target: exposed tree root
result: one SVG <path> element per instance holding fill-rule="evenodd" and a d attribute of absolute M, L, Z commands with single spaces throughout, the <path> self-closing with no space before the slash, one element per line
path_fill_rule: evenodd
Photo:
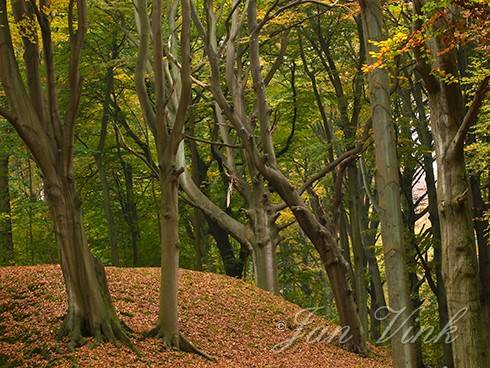
<path fill-rule="evenodd" d="M 198 355 L 203 357 L 208 360 L 215 362 L 217 361 L 217 359 L 203 351 L 198 348 L 193 344 L 181 333 L 178 334 L 178 336 L 173 336 L 163 335 L 158 325 L 151 330 L 144 335 L 147 337 L 153 337 L 162 339 L 166 347 L 180 351 Z"/>
<path fill-rule="evenodd" d="M 115 317 L 111 318 L 106 318 L 95 324 L 91 324 L 88 318 L 80 316 L 71 310 L 67 313 L 59 330 L 57 336 L 58 339 L 67 338 L 69 339 L 69 346 L 72 350 L 85 344 L 87 337 L 93 337 L 96 343 L 107 342 L 118 344 L 123 344 L 139 355 L 139 352 L 130 339 L 131 335 L 130 331 L 123 322 L 119 321 Z"/>
<path fill-rule="evenodd" d="M 179 334 L 180 342 L 180 350 L 181 350 L 185 352 L 196 354 L 201 356 L 211 361 L 216 362 L 217 360 L 216 358 L 212 356 L 201 350 L 191 343 L 186 337 L 181 334 Z"/>

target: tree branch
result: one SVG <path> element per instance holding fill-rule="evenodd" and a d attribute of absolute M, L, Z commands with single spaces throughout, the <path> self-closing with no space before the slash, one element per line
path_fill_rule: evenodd
<path fill-rule="evenodd" d="M 487 75 L 480 84 L 477 89 L 474 97 L 470 106 L 464 117 L 462 122 L 456 134 L 448 148 L 446 154 L 452 155 L 463 148 L 464 141 L 469 130 L 476 120 L 477 119 L 479 110 L 485 98 L 487 93 L 490 89 L 490 75 Z"/>

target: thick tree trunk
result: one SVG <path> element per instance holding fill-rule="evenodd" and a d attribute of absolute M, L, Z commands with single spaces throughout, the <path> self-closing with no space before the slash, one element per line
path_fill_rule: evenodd
<path fill-rule="evenodd" d="M 81 218 L 80 202 L 75 190 L 73 181 L 67 178 L 53 180 L 45 179 L 45 184 L 48 202 L 55 224 L 55 233 L 61 252 L 61 265 L 68 297 L 68 311 L 59 333 L 60 337 L 69 336 L 71 346 L 76 346 L 82 343 L 85 336 L 92 336 L 98 339 L 114 342 L 119 341 L 130 344 L 126 330 L 116 316 L 108 289 L 104 268 L 101 263 L 90 254 L 85 236 Z"/>
<path fill-rule="evenodd" d="M 277 273 L 276 250 L 270 217 L 267 208 L 267 196 L 265 191 L 263 178 L 257 178 L 254 182 L 250 200 L 250 207 L 249 211 L 254 237 L 252 244 L 256 283 L 258 287 L 271 292 L 277 295 L 279 294 Z"/>
<path fill-rule="evenodd" d="M 259 288 L 269 291 L 279 296 L 278 280 L 277 277 L 277 268 L 275 246 L 270 240 L 264 244 L 261 244 L 256 247 L 254 253 L 254 262 L 256 277 L 256 283 Z"/>
<path fill-rule="evenodd" d="M 354 291 L 352 289 L 348 275 L 350 274 L 349 266 L 343 257 L 340 255 L 335 256 L 326 252 L 320 252 L 320 257 L 325 268 L 330 282 L 333 293 L 338 314 L 343 328 L 348 328 L 348 341 L 344 344 L 348 350 L 362 354 L 366 353 L 365 346 L 365 334 L 359 316 L 358 306 L 355 301 Z"/>
<path fill-rule="evenodd" d="M 390 89 L 388 71 L 384 69 L 377 68 L 368 75 L 375 147 L 376 165 L 376 182 L 379 198 L 379 209 L 386 275 L 388 287 L 389 306 L 397 315 L 394 321 L 391 341 L 393 362 L 396 368 L 415 368 L 417 363 L 415 345 L 403 341 L 403 335 L 411 336 L 414 330 L 414 326 L 410 317 L 412 310 L 408 278 L 408 271 L 406 262 L 400 199 L 399 167 L 396 150 L 395 131 L 391 115 Z M 373 55 L 369 52 L 377 50 L 371 42 L 385 40 L 383 16 L 381 6 L 378 0 L 360 0 L 362 24 L 364 31 L 368 64 L 373 62 Z"/>
<path fill-rule="evenodd" d="M 60 250 L 61 266 L 68 296 L 68 311 L 60 331 L 60 336 L 69 336 L 71 346 L 80 344 L 83 340 L 83 336 L 93 336 L 99 340 L 120 341 L 132 346 L 123 326 L 116 316 L 108 290 L 103 266 L 90 253 L 82 225 L 80 204 L 73 180 L 73 153 L 75 122 L 80 100 L 80 62 L 81 50 L 87 27 L 87 3 L 82 0 L 70 3 L 72 11 L 68 11 L 68 22 L 74 25 L 76 19 L 77 26 L 70 38 L 70 61 L 68 71 L 69 97 L 62 124 L 56 94 L 58 78 L 54 71 L 53 45 L 51 41 L 48 16 L 41 11 L 36 18 L 41 26 L 43 54 L 46 66 L 45 75 L 47 82 L 45 86 L 41 86 L 38 58 L 40 48 L 37 38 L 23 37 L 25 60 L 24 64 L 29 86 L 29 94 L 25 87 L 11 37 L 6 1 L 0 0 L 0 78 L 13 115 L 9 120 L 30 151 L 43 175 L 47 200 L 55 225 L 55 231 Z M 46 90 L 49 114 L 43 112 L 43 97 L 41 90 Z M 32 7 L 19 10 L 29 12 Z M 23 4 L 19 1 L 18 5 L 23 9 Z"/>
<path fill-rule="evenodd" d="M 469 208 L 468 193 L 469 189 L 465 171 L 463 150 L 448 155 L 447 151 L 459 126 L 454 120 L 462 122 L 462 113 L 449 115 L 447 111 L 454 111 L 457 106 L 453 106 L 454 102 L 446 100 L 443 92 L 429 94 L 429 103 L 431 111 L 431 124 L 435 143 L 437 164 L 437 192 L 439 207 L 439 216 L 441 229 L 442 263 L 443 277 L 446 289 L 449 315 L 451 319 L 463 312 L 463 317 L 453 323 L 457 330 L 452 336 L 457 339 L 453 345 L 453 357 L 455 367 L 475 368 L 487 366 L 488 361 L 484 347 L 481 319 L 481 308 L 478 265 L 476 254 L 473 224 Z"/>
<path fill-rule="evenodd" d="M 0 264 L 5 265 L 14 264 L 14 247 L 12 235 L 11 204 L 10 206 L 9 174 L 9 154 L 0 153 Z"/>
<path fill-rule="evenodd" d="M 470 189 L 466 175 L 464 156 L 464 144 L 469 128 L 476 119 L 479 108 L 483 102 L 488 84 L 488 77 L 479 88 L 469 110 L 465 115 L 464 101 L 460 85 L 458 81 L 459 71 L 456 49 L 452 47 L 448 24 L 452 24 L 455 12 L 445 12 L 433 24 L 434 31 L 430 33 L 431 37 L 426 43 L 431 55 L 431 60 L 422 54 L 425 50 L 415 49 L 418 69 L 424 81 L 429 101 L 431 129 L 433 134 L 437 165 L 437 198 L 441 235 L 442 271 L 446 290 L 449 319 L 453 321 L 453 361 L 456 368 L 490 367 L 490 362 L 486 332 L 487 326 L 483 326 L 479 271 L 473 225 L 469 201 Z M 436 69 L 454 77 L 456 82 L 452 83 L 433 74 L 432 69 Z M 425 1 L 415 1 L 414 6 L 416 14 L 421 14 Z M 415 27 L 421 30 L 422 24 L 415 22 Z M 429 61 L 434 61 L 432 66 Z"/>

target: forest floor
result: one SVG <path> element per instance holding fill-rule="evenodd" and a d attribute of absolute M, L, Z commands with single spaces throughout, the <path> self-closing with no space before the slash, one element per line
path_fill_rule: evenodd
<path fill-rule="evenodd" d="M 66 303 L 61 271 L 58 266 L 47 265 L 30 267 L 0 267 L 0 368 L 15 367 L 193 367 L 226 368 L 309 367 L 346 368 L 391 367 L 385 350 L 373 349 L 369 358 L 362 358 L 346 351 L 334 343 L 308 341 L 307 335 L 298 339 L 289 347 L 278 353 L 278 344 L 288 341 L 294 336 L 306 335 L 316 328 L 320 331 L 326 327 L 329 333 L 323 335 L 326 340 L 337 326 L 319 317 L 310 318 L 310 323 L 302 329 L 298 321 L 306 321 L 306 312 L 296 318 L 301 308 L 237 279 L 214 274 L 181 270 L 179 300 L 181 330 L 195 345 L 216 358 L 218 362 L 210 362 L 198 356 L 164 349 L 160 340 L 142 337 L 155 324 L 158 307 L 159 268 L 107 268 L 109 286 L 118 314 L 134 331 L 133 341 L 141 353 L 139 357 L 128 349 L 110 344 L 94 344 L 90 342 L 74 351 L 69 350 L 66 342 L 56 341 L 55 335 L 65 311 Z"/>

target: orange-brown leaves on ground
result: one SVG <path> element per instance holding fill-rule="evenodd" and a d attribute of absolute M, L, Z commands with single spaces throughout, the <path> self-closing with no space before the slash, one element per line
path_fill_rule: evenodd
<path fill-rule="evenodd" d="M 120 318 L 134 330 L 133 341 L 141 353 L 140 357 L 126 348 L 109 344 L 95 345 L 89 338 L 85 345 L 72 352 L 64 342 L 56 341 L 55 336 L 66 308 L 65 294 L 60 268 L 56 266 L 37 266 L 32 267 L 10 267 L 0 268 L 0 367 L 207 367 L 238 368 L 242 367 L 273 368 L 282 367 L 377 368 L 390 367 L 386 352 L 375 348 L 371 358 L 362 358 L 346 351 L 334 344 L 306 342 L 306 337 L 300 339 L 282 352 L 276 353 L 272 351 L 274 346 L 289 339 L 296 332 L 295 316 L 301 309 L 297 306 L 261 290 L 240 280 L 213 274 L 181 270 L 179 300 L 181 331 L 195 344 L 205 352 L 217 358 L 216 364 L 198 356 L 164 349 L 160 340 L 142 337 L 144 333 L 155 325 L 158 309 L 159 268 L 141 268 L 135 269 L 107 268 L 110 291 Z M 318 317 L 314 317 L 309 331 L 327 326 L 332 330 L 335 326 Z"/>

